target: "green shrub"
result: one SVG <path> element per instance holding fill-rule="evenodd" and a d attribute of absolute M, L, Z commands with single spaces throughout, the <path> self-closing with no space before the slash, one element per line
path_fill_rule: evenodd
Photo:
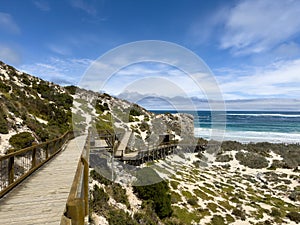
<path fill-rule="evenodd" d="M 72 95 L 76 94 L 77 87 L 73 85 L 69 86 L 66 86 L 65 89 L 67 89 L 70 94 Z"/>
<path fill-rule="evenodd" d="M 187 203 L 193 206 L 197 206 L 198 204 L 198 199 L 195 197 L 191 197 L 193 198 L 188 198 L 187 201 Z"/>
<path fill-rule="evenodd" d="M 268 162 L 266 158 L 258 154 L 249 152 L 237 152 L 235 156 L 236 158 L 241 164 L 250 168 L 254 168 L 258 169 L 265 168 L 268 166 Z"/>
<path fill-rule="evenodd" d="M 232 157 L 229 155 L 217 155 L 216 160 L 218 162 L 228 162 L 232 160 Z"/>
<path fill-rule="evenodd" d="M 90 175 L 92 179 L 97 181 L 102 184 L 107 185 L 111 185 L 113 182 L 106 178 L 101 175 L 94 170 L 91 170 L 90 173 Z"/>
<path fill-rule="evenodd" d="M 6 116 L 2 109 L 0 107 L 0 133 L 4 134 L 8 134 L 8 124 L 6 118 Z"/>
<path fill-rule="evenodd" d="M 11 89 L 11 87 L 6 85 L 7 84 L 2 83 L 1 79 L 0 82 L 0 90 L 1 92 L 5 92 L 8 93 Z"/>
<path fill-rule="evenodd" d="M 128 209 L 130 207 L 130 203 L 129 202 L 126 194 L 126 190 L 119 184 L 117 183 L 113 183 L 115 184 L 111 185 L 112 192 L 112 196 L 115 200 L 115 201 L 126 205 Z"/>
<path fill-rule="evenodd" d="M 110 225 L 139 225 L 136 221 L 132 219 L 130 215 L 122 210 L 118 209 L 114 209 L 109 211 L 108 221 Z"/>
<path fill-rule="evenodd" d="M 134 105 L 132 109 L 131 109 L 129 114 L 132 116 L 139 116 L 143 114 L 140 108 L 138 107 L 140 106 Z"/>
<path fill-rule="evenodd" d="M 218 215 L 214 215 L 211 221 L 211 224 L 214 225 L 225 225 L 224 218 L 222 216 Z"/>
<path fill-rule="evenodd" d="M 103 188 L 99 187 L 96 185 L 94 185 L 94 187 L 93 191 L 91 191 L 90 195 L 90 199 L 89 203 L 90 209 L 92 209 L 94 212 L 99 213 L 108 210 L 109 208 L 108 202 L 109 198 L 108 194 L 105 192 Z"/>
<path fill-rule="evenodd" d="M 291 220 L 297 223 L 300 223 L 300 213 L 296 212 L 289 212 L 286 216 Z"/>
<path fill-rule="evenodd" d="M 221 148 L 223 151 L 227 151 L 238 150 L 238 151 L 243 149 L 244 146 L 242 146 L 244 145 L 236 141 L 225 141 L 223 142 L 222 143 Z"/>
<path fill-rule="evenodd" d="M 140 129 L 142 132 L 147 131 L 150 129 L 149 124 L 145 122 L 142 122 L 140 125 Z"/>
<path fill-rule="evenodd" d="M 25 148 L 31 146 L 34 141 L 35 140 L 31 134 L 32 133 L 27 132 L 23 132 L 12 136 L 9 140 L 9 142 L 16 150 Z"/>
<path fill-rule="evenodd" d="M 104 111 L 109 110 L 110 110 L 108 104 L 106 103 L 102 104 L 102 101 L 98 99 L 96 101 L 95 107 L 96 111 L 98 114 L 102 114 Z"/>
<path fill-rule="evenodd" d="M 246 219 L 246 215 L 244 211 L 240 209 L 236 208 L 235 207 L 232 211 L 232 215 L 236 216 L 238 219 L 245 220 Z"/>
<path fill-rule="evenodd" d="M 281 213 L 280 210 L 279 210 L 276 208 L 272 208 L 271 211 L 270 215 L 274 217 L 281 217 Z"/>
<path fill-rule="evenodd" d="M 153 203 L 153 208 L 158 216 L 160 217 L 158 218 L 163 218 L 171 216 L 172 212 L 171 204 L 171 200 L 170 189 L 168 184 L 166 181 L 162 181 L 157 183 L 146 186 L 133 186 L 134 192 L 136 192 L 138 197 L 144 200 L 145 201 L 152 201 Z M 148 171 L 146 173 L 153 177 L 153 176 L 157 175 L 152 169 L 152 172 Z M 144 168 L 148 170 L 150 169 L 148 168 Z M 150 173 L 155 173 L 155 174 L 150 175 L 152 174 Z M 145 173 L 141 173 L 144 174 L 145 176 Z"/>

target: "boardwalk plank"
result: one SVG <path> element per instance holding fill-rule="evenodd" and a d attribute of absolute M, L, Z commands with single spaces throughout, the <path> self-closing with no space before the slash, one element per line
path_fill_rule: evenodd
<path fill-rule="evenodd" d="M 64 150 L 53 159 L 34 173 L 20 185 L 0 200 L 0 224 L 9 224 L 15 225 L 20 224 L 60 224 L 61 217 L 64 211 L 66 203 L 76 170 L 86 139 L 86 135 L 77 137 L 69 142 Z"/>

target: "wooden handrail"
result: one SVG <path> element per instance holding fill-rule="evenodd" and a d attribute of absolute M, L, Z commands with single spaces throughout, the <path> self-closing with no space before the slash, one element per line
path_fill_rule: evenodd
<path fill-rule="evenodd" d="M 0 198 L 1 198 L 20 183 L 35 171 L 43 165 L 53 157 L 59 152 L 60 152 L 64 144 L 69 140 L 74 137 L 74 131 L 68 131 L 60 137 L 53 140 L 25 148 L 8 154 L 0 157 Z"/>
<path fill-rule="evenodd" d="M 89 164 L 90 142 L 90 131 L 85 144 L 85 145 L 78 164 L 73 182 L 71 188 L 66 205 L 65 212 L 61 220 L 61 225 L 85 225 L 85 218 L 87 218 L 89 211 L 89 200 L 88 195 L 89 191 L 88 188 L 89 168 Z"/>

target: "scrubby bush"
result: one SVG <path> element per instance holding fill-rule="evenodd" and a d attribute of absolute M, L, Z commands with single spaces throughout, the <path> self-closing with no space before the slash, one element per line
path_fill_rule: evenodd
<path fill-rule="evenodd" d="M 216 160 L 218 162 L 228 162 L 232 160 L 233 158 L 229 155 L 217 155 Z"/>
<path fill-rule="evenodd" d="M 288 212 L 286 216 L 291 220 L 297 223 L 300 223 L 300 213 L 296 212 Z"/>
<path fill-rule="evenodd" d="M 0 107 L 0 133 L 4 134 L 8 134 L 8 124 L 6 118 L 6 116 L 2 109 Z"/>
<path fill-rule="evenodd" d="M 109 213 L 108 217 L 108 221 L 110 225 L 140 225 L 133 219 L 132 219 L 130 215 L 126 212 L 120 209 L 113 209 L 115 210 L 110 210 Z"/>
<path fill-rule="evenodd" d="M 211 224 L 214 225 L 225 225 L 225 222 L 223 217 L 219 215 L 214 215 L 211 221 Z"/>
<path fill-rule="evenodd" d="M 6 93 L 10 91 L 11 89 L 11 87 L 3 83 L 2 82 L 0 79 L 0 92 L 6 92 Z"/>
<path fill-rule="evenodd" d="M 247 152 L 237 152 L 235 156 L 236 158 L 241 164 L 250 168 L 254 168 L 259 169 L 264 168 L 268 166 L 268 162 L 267 159 L 262 156 L 255 153 Z"/>
<path fill-rule="evenodd" d="M 74 95 L 76 93 L 77 87 L 73 85 L 69 86 L 66 86 L 65 89 L 67 89 L 70 94 Z"/>
<path fill-rule="evenodd" d="M 96 102 L 95 107 L 96 111 L 98 114 L 102 114 L 104 111 L 109 110 L 110 110 L 108 105 L 105 101 L 105 103 L 101 103 L 103 102 L 99 99 L 97 99 Z"/>
<path fill-rule="evenodd" d="M 289 196 L 289 200 L 290 199 L 293 201 L 300 201 L 300 191 L 298 191 L 294 190 L 294 192 L 293 190 Z"/>
<path fill-rule="evenodd" d="M 139 116 L 143 114 L 141 110 L 138 105 L 135 105 L 135 103 L 131 109 L 130 108 L 130 113 L 128 113 L 132 116 Z"/>
<path fill-rule="evenodd" d="M 142 122 L 140 125 L 140 129 L 142 132 L 146 131 L 150 129 L 149 124 L 145 122 Z"/>
<path fill-rule="evenodd" d="M 233 141 L 224 141 L 223 143 L 222 141 L 221 149 L 224 151 L 231 151 L 236 150 L 238 151 L 243 149 L 244 148 L 243 144 L 239 143 L 241 142 Z"/>
<path fill-rule="evenodd" d="M 94 187 L 90 194 L 90 198 L 89 205 L 92 210 L 97 213 L 103 212 L 103 211 L 107 210 L 109 206 L 108 205 L 109 196 L 108 195 L 104 190 L 103 188 L 99 187 L 96 185 L 94 185 Z"/>
<path fill-rule="evenodd" d="M 281 213 L 280 210 L 279 210 L 276 208 L 272 208 L 271 211 L 270 215 L 274 217 L 281 217 Z"/>
<path fill-rule="evenodd" d="M 274 144 L 266 142 L 259 142 L 257 143 L 250 143 L 246 145 L 246 150 L 250 152 L 256 153 L 265 157 L 268 157 L 270 152 L 271 147 L 275 145 Z"/>
<path fill-rule="evenodd" d="M 245 212 L 241 209 L 237 208 L 234 208 L 232 211 L 232 215 L 236 216 L 237 218 L 242 220 L 246 220 L 246 216 Z"/>
<path fill-rule="evenodd" d="M 14 135 L 9 139 L 9 142 L 16 150 L 19 149 L 25 148 L 31 146 L 34 141 L 34 139 L 30 132 L 22 132 L 21 133 Z"/>
<path fill-rule="evenodd" d="M 198 201 L 196 197 L 191 197 L 193 198 L 188 198 L 187 201 L 187 203 L 193 206 L 196 206 Z"/>
<path fill-rule="evenodd" d="M 171 216 L 172 212 L 171 204 L 171 200 L 170 189 L 168 183 L 165 181 L 160 181 L 160 182 L 153 184 L 145 186 L 134 186 L 134 192 L 137 193 L 137 196 L 145 201 L 149 201 L 153 202 L 153 208 L 158 216 L 160 217 L 158 218 L 163 218 Z M 142 176 L 148 176 L 149 181 L 156 181 L 151 179 L 156 177 L 154 176 L 158 176 L 154 171 L 148 168 L 145 168 L 142 173 L 140 172 L 141 177 Z M 139 181 L 139 176 L 138 178 L 138 183 Z M 158 179 L 160 178 L 155 178 Z"/>
<path fill-rule="evenodd" d="M 101 175 L 94 170 L 91 170 L 90 173 L 90 175 L 92 179 L 97 181 L 102 184 L 107 185 L 111 185 L 113 182 Z"/>

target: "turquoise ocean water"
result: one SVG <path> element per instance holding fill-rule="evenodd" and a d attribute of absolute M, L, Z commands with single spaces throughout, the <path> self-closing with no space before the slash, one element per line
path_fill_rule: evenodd
<path fill-rule="evenodd" d="M 210 139 L 213 137 L 211 135 L 213 130 L 224 129 L 225 130 L 223 140 L 234 140 L 242 142 L 261 142 L 265 141 L 275 143 L 300 143 L 300 112 L 296 112 L 256 111 L 233 111 L 221 112 L 199 111 L 195 112 L 187 111 L 184 113 L 191 113 L 194 117 L 194 132 L 195 136 Z M 164 113 L 168 112 L 172 113 L 176 113 L 176 111 L 152 111 L 155 113 Z"/>

